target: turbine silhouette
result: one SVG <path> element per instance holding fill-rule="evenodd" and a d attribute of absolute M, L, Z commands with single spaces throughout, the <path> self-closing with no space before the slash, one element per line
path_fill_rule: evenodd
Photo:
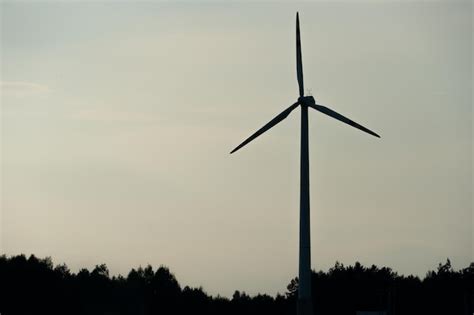
<path fill-rule="evenodd" d="M 349 125 L 379 138 L 379 135 L 346 117 L 336 112 L 325 106 L 316 104 L 313 96 L 304 96 L 303 72 L 299 20 L 299 16 L 297 11 L 296 20 L 296 62 L 297 78 L 299 89 L 299 97 L 295 103 L 290 106 L 257 131 L 230 152 L 232 154 L 283 120 L 297 107 L 301 105 L 301 140 L 300 173 L 300 209 L 299 262 L 299 280 L 297 310 L 297 315 L 306 315 L 313 314 L 311 298 L 311 262 L 310 239 L 310 207 L 309 184 L 309 161 L 308 138 L 308 108 L 314 109 Z"/>

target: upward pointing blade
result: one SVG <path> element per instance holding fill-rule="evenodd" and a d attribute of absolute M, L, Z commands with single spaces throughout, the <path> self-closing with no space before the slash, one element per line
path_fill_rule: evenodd
<path fill-rule="evenodd" d="M 296 22 L 296 49 L 297 61 L 296 59 L 297 65 L 297 77 L 299 88 L 299 92 L 300 96 L 304 96 L 303 72 L 302 62 L 301 45 L 300 34 L 299 19 L 299 15 L 297 11 Z"/>
<path fill-rule="evenodd" d="M 268 130 L 280 122 L 288 116 L 299 104 L 298 102 L 292 105 L 285 110 L 274 118 L 264 126 L 248 138 L 238 146 L 230 152 L 231 154 L 235 152 Z"/>
<path fill-rule="evenodd" d="M 356 128 L 372 135 L 376 137 L 380 138 L 380 136 L 374 132 L 357 123 L 342 115 L 324 106 L 315 104 L 308 104 L 308 106 L 312 107 L 312 108 L 321 112 L 327 115 L 345 123 Z"/>

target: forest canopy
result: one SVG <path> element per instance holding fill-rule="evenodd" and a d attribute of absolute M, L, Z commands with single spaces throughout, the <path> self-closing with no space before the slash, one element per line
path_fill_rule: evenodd
<path fill-rule="evenodd" d="M 27 314 L 196 314 L 295 314 L 298 288 L 298 278 L 290 279 L 285 292 L 274 297 L 264 294 L 250 296 L 244 292 L 236 290 L 231 298 L 208 295 L 202 287 L 182 286 L 170 270 L 165 265 L 154 269 L 151 265 L 132 269 L 126 276 L 111 276 L 105 264 L 96 265 L 93 270 L 81 269 L 75 274 L 64 264 L 54 265 L 50 257 L 38 258 L 32 255 L 28 258 L 24 255 L 7 257 L 3 254 L 0 258 L 0 311 L 1 315 Z M 320 271 L 312 273 L 313 299 L 315 314 L 354 314 L 358 311 L 385 311 L 389 314 L 472 314 L 474 301 L 474 262 L 462 269 L 454 271 L 448 258 L 445 263 L 439 263 L 437 270 L 428 271 L 423 279 L 415 276 L 407 276 L 399 275 L 390 268 L 374 266 L 366 267 L 357 262 L 353 265 L 345 266 L 338 262 L 326 272 Z"/>

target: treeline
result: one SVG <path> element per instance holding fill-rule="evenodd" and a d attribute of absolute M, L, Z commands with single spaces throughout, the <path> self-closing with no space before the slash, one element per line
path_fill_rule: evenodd
<path fill-rule="evenodd" d="M 64 263 L 54 266 L 50 258 L 39 259 L 32 254 L 28 259 L 23 255 L 8 257 L 4 255 L 0 257 L 0 315 L 29 314 L 68 314 L 73 315 L 92 314 L 135 314 L 139 315 L 172 314 L 283 314 L 295 314 L 298 285 L 298 278 L 291 280 L 284 294 L 274 297 L 263 294 L 250 296 L 243 292 L 235 291 L 232 298 L 208 295 L 202 288 L 182 287 L 168 268 L 162 266 L 155 270 L 150 266 L 131 270 L 127 276 L 110 276 L 106 264 L 98 265 L 91 271 L 82 268 L 78 273 L 72 273 Z M 429 271 L 423 280 L 416 277 L 399 275 L 387 267 L 379 268 L 373 265 L 367 268 L 358 263 L 353 266 L 345 266 L 337 262 L 334 267 L 325 272 L 321 271 L 312 273 L 313 297 L 315 315 L 355 315 L 356 311 L 376 311 L 385 310 L 389 315 L 408 314 L 472 315 L 474 311 L 474 262 L 467 268 L 454 271 L 449 260 L 439 265 L 436 271 Z"/>

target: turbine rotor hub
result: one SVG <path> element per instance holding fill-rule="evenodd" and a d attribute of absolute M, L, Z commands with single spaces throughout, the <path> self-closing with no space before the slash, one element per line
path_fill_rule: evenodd
<path fill-rule="evenodd" d="M 298 102 L 301 104 L 308 105 L 313 105 L 315 104 L 315 100 L 313 96 L 302 96 L 298 98 Z"/>

